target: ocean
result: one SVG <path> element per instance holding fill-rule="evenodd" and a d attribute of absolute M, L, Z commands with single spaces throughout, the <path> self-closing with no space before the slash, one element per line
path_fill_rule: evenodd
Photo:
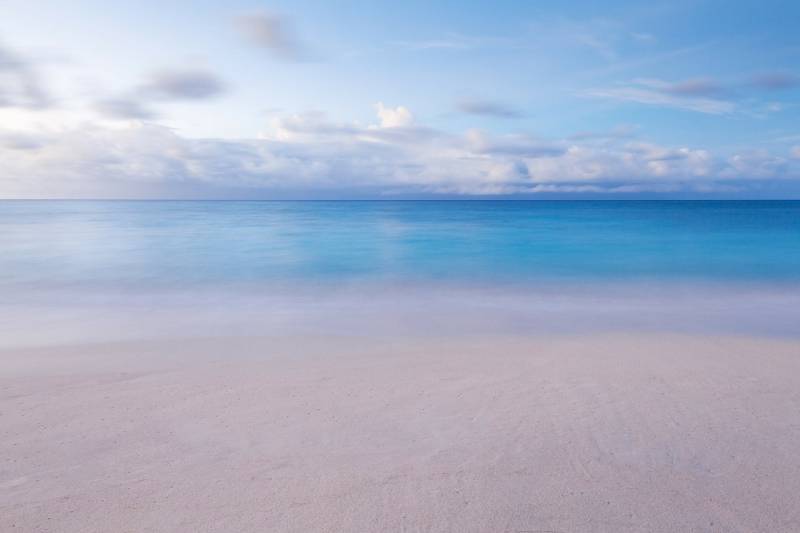
<path fill-rule="evenodd" d="M 576 201 L 300 201 L 296 202 L 200 201 L 0 201 L 0 278 L 4 287 L 32 285 L 110 284 L 132 286 L 212 284 L 238 282 L 286 282 L 304 280 L 327 282 L 362 280 L 423 281 L 455 283 L 548 283 L 556 281 L 663 280 L 694 280 L 791 283 L 800 281 L 800 202 L 786 201 Z"/>
<path fill-rule="evenodd" d="M 115 315 L 118 330 L 135 329 L 140 333 L 164 329 L 142 322 L 171 308 L 175 317 L 191 311 L 205 327 L 244 327 L 266 332 L 322 324 L 348 331 L 372 330 L 374 317 L 384 315 L 381 326 L 403 324 L 407 331 L 438 329 L 459 331 L 495 327 L 548 332 L 578 327 L 625 329 L 630 327 L 705 328 L 788 335 L 800 334 L 800 201 L 489 201 L 0 201 L 0 323 L 9 335 L 42 339 L 43 327 L 55 340 L 67 332 L 110 329 L 102 322 Z"/>

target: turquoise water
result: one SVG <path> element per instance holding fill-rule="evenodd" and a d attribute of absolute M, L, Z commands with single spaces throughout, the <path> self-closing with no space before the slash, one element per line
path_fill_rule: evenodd
<path fill-rule="evenodd" d="M 83 285 L 133 287 L 216 285 L 230 283 L 405 281 L 464 284 L 577 282 L 678 280 L 687 281 L 795 283 L 800 281 L 800 202 L 780 201 L 683 202 L 679 201 L 572 202 L 434 201 L 316 202 L 0 201 L 0 281 L 5 288 Z"/>
<path fill-rule="evenodd" d="M 504 202 L 482 201 L 414 202 L 238 202 L 0 201 L 0 274 L 4 284 L 203 284 L 224 282 L 374 280 L 476 282 L 530 282 L 558 280 L 590 280 L 661 279 L 800 282 L 800 202 Z"/>
<path fill-rule="evenodd" d="M 0 347 L 170 337 L 277 335 L 382 335 L 387 336 L 542 335 L 603 331 L 647 331 L 800 337 L 800 202 L 506 202 L 484 201 L 408 202 L 240 202 L 0 201 Z"/>

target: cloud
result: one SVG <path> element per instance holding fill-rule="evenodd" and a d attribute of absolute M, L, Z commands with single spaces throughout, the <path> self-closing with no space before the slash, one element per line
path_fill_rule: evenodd
<path fill-rule="evenodd" d="M 50 141 L 50 137 L 42 134 L 33 134 L 28 132 L 10 131 L 0 132 L 0 149 L 4 148 L 10 150 L 37 150 L 47 145 Z"/>
<path fill-rule="evenodd" d="M 132 98 L 111 98 L 97 101 L 94 106 L 97 111 L 108 118 L 117 119 L 151 120 L 157 117 L 157 113 L 147 107 L 144 103 Z"/>
<path fill-rule="evenodd" d="M 752 88 L 766 90 L 773 90 L 788 89 L 800 86 L 800 77 L 792 73 L 784 71 L 775 71 L 771 72 L 763 72 L 749 77 L 743 82 L 731 82 L 724 84 L 710 77 L 701 77 L 689 79 L 673 83 L 669 83 L 658 80 L 639 80 L 645 82 L 652 82 L 653 86 L 658 88 L 669 94 L 685 96 L 720 96 L 731 93 L 735 89 L 741 88 L 748 85 Z"/>
<path fill-rule="evenodd" d="M 484 100 L 466 100 L 458 103 L 457 107 L 462 113 L 508 119 L 515 118 L 520 118 L 524 117 L 524 113 L 512 107 L 499 102 L 488 101 Z"/>
<path fill-rule="evenodd" d="M 639 83 L 651 86 L 658 89 L 667 94 L 685 97 L 700 97 L 720 95 L 724 92 L 723 87 L 715 80 L 711 78 L 703 77 L 697 78 L 689 79 L 673 83 L 667 83 L 660 80 L 639 80 Z"/>
<path fill-rule="evenodd" d="M 253 44 L 268 50 L 277 58 L 287 61 L 305 61 L 310 59 L 311 55 L 307 49 L 296 36 L 289 21 L 284 17 L 275 14 L 265 13 L 253 13 L 239 16 L 235 19 L 236 26 L 242 35 Z"/>
<path fill-rule="evenodd" d="M 761 151 L 716 155 L 706 150 L 684 146 L 665 146 L 622 138 L 602 144 L 577 140 L 547 140 L 528 135 L 496 135 L 479 130 L 451 133 L 414 124 L 407 108 L 378 105 L 375 124 L 333 123 L 321 112 L 276 117 L 258 139 L 229 140 L 185 138 L 171 129 L 150 123 L 132 122 L 121 128 L 85 125 L 75 129 L 53 132 L 0 132 L 0 159 L 3 163 L 0 197 L 331 197 L 423 195 L 603 194 L 731 191 L 771 183 L 794 183 L 794 190 L 800 190 L 800 160 Z"/>
<path fill-rule="evenodd" d="M 767 90 L 777 90 L 794 88 L 800 86 L 800 77 L 792 73 L 783 71 L 775 71 L 773 72 L 766 72 L 755 75 L 750 79 L 750 83 L 755 87 Z"/>
<path fill-rule="evenodd" d="M 152 104 L 174 101 L 199 101 L 216 97 L 226 92 L 226 85 L 220 78 L 213 73 L 205 70 L 191 69 L 158 70 L 151 74 L 148 80 L 137 88 L 122 96 L 101 99 L 93 103 L 93 108 L 99 113 L 109 119 L 134 120 L 152 120 L 158 118 L 159 114 L 152 108 Z"/>
<path fill-rule="evenodd" d="M 0 107 L 16 107 L 30 109 L 43 109 L 51 106 L 52 102 L 48 93 L 45 89 L 38 73 L 33 63 L 10 49 L 0 45 Z"/>
<path fill-rule="evenodd" d="M 757 179 L 766 180 L 784 177 L 792 177 L 795 171 L 791 161 L 784 157 L 778 156 L 771 154 L 765 150 L 757 149 L 759 150 L 748 150 L 733 155 L 727 159 L 725 168 L 721 170 L 721 176 L 729 178 L 744 176 Z"/>
<path fill-rule="evenodd" d="M 162 70 L 153 73 L 149 81 L 139 89 L 142 95 L 148 99 L 165 100 L 200 100 L 218 96 L 225 91 L 225 85 L 215 74 L 204 70 L 197 70 L 183 69 L 181 70 Z"/>
<path fill-rule="evenodd" d="M 800 87 L 800 78 L 788 72 L 776 71 L 739 79 L 735 82 L 722 83 L 710 77 L 698 77 L 673 82 L 655 78 L 637 78 L 628 83 L 613 87 L 592 89 L 583 93 L 586 96 L 679 109 L 709 114 L 730 114 L 735 112 L 757 118 L 764 118 L 773 113 L 782 111 L 786 108 L 782 102 L 766 101 L 756 91 L 771 91 Z"/>
<path fill-rule="evenodd" d="M 490 136 L 478 130 L 469 130 L 466 135 L 467 147 L 474 153 L 496 156 L 511 156 L 525 158 L 534 158 L 558 156 L 564 153 L 565 148 L 555 143 L 543 141 L 526 135 L 514 135 Z"/>
<path fill-rule="evenodd" d="M 413 117 L 409 110 L 405 107 L 399 106 L 395 108 L 387 107 L 381 102 L 376 104 L 377 114 L 380 120 L 380 125 L 382 128 L 405 127 L 410 126 L 413 122 Z"/>
<path fill-rule="evenodd" d="M 328 121 L 325 113 L 318 111 L 303 112 L 277 118 L 272 121 L 274 135 L 280 140 L 293 141 L 302 141 L 308 139 L 320 139 L 328 136 L 341 138 L 347 135 L 355 134 L 358 130 L 354 126 L 346 124 L 335 124 Z"/>
<path fill-rule="evenodd" d="M 794 146 L 791 150 L 791 154 L 793 158 L 798 159 L 800 159 L 800 145 L 796 146 Z"/>
<path fill-rule="evenodd" d="M 609 88 L 593 89 L 585 92 L 585 96 L 643 104 L 717 115 L 734 113 L 736 107 L 733 102 L 709 96 L 720 90 L 718 85 L 711 80 L 704 78 L 672 83 L 656 79 L 637 79 L 627 85 Z"/>

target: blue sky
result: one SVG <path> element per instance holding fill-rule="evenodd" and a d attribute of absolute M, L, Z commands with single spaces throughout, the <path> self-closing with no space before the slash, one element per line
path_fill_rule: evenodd
<path fill-rule="evenodd" d="M 800 196 L 800 70 L 799 3 L 786 1 L 744 2 L 688 0 L 665 2 L 332 2 L 174 1 L 170 2 L 30 1 L 4 1 L 0 21 L 0 197 L 434 197 L 438 196 L 543 197 L 796 197 Z"/>

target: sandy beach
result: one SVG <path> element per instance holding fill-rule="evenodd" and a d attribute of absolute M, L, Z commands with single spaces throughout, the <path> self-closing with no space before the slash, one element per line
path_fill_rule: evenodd
<path fill-rule="evenodd" d="M 0 0 L 0 533 L 800 533 L 800 0 L 756 1 L 360 1 Z"/>
<path fill-rule="evenodd" d="M 506 532 L 676 531 L 783 532 L 800 531 L 800 392 L 800 344 L 795 341 L 752 337 L 619 333 L 552 337 L 500 336 L 405 339 L 395 336 L 251 337 L 133 341 L 6 349 L 0 355 L 0 530 L 27 532 L 262 531 L 331 532 L 399 531 Z"/>

